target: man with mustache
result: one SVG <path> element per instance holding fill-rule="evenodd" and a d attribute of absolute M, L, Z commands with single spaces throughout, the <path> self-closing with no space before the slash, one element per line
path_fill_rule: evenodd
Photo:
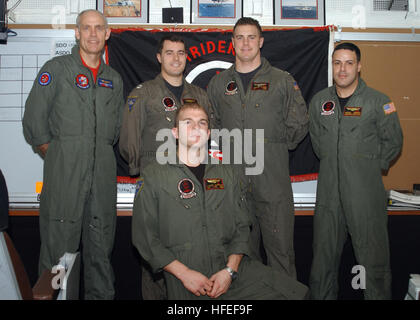
<path fill-rule="evenodd" d="M 311 295 L 313 299 L 336 299 L 338 292 L 338 276 L 341 254 L 348 234 L 350 234 L 357 261 L 366 270 L 366 288 L 364 292 L 365 299 L 391 299 L 391 277 L 387 222 L 387 197 L 382 180 L 381 170 L 388 170 L 391 161 L 397 156 L 401 149 L 403 137 L 395 105 L 386 95 L 371 88 L 360 78 L 361 64 L 361 56 L 360 49 L 352 43 L 342 43 L 335 47 L 332 58 L 334 85 L 321 91 L 314 96 L 310 104 L 310 134 L 314 150 L 320 160 L 320 165 L 314 221 L 313 260 L 310 278 Z"/>

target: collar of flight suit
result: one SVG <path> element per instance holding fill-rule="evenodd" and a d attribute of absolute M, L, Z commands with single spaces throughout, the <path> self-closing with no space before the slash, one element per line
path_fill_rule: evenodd
<path fill-rule="evenodd" d="M 169 165 L 179 167 L 186 167 L 186 165 L 179 160 L 178 154 L 177 153 L 176 158 L 177 159 L 176 163 L 169 163 Z M 211 166 L 221 164 L 221 163 L 220 159 L 217 164 L 212 164 L 212 159 L 215 159 L 208 155 L 207 157 L 207 161 L 206 166 Z"/>
<path fill-rule="evenodd" d="M 83 64 L 80 54 L 80 48 L 78 44 L 76 44 L 72 49 L 71 53 L 72 57 L 76 60 L 79 65 L 84 68 L 88 68 Z M 100 59 L 101 63 L 100 64 L 97 75 L 100 75 L 103 70 L 105 64 L 101 54 Z"/>
<path fill-rule="evenodd" d="M 263 74 L 267 72 L 271 69 L 272 66 L 271 65 L 266 58 L 262 57 L 261 58 L 261 67 L 259 71 L 253 76 L 255 77 L 261 74 Z M 237 72 L 235 66 L 235 64 L 234 64 L 228 69 L 231 76 L 233 77 Z"/>
<path fill-rule="evenodd" d="M 356 89 L 352 95 L 351 95 L 352 97 L 357 96 L 363 93 L 367 86 L 363 79 L 360 77 L 359 76 L 358 83 Z M 338 98 L 338 97 L 336 89 L 336 85 L 334 85 L 329 88 L 330 90 L 330 94 L 334 95 L 332 96 L 337 96 L 337 100 Z"/>
<path fill-rule="evenodd" d="M 155 79 L 159 80 L 161 82 L 162 86 L 165 86 L 166 88 L 166 83 L 164 82 L 168 82 L 163 78 L 162 73 L 159 73 L 156 77 Z M 183 85 L 182 83 L 183 86 L 183 90 L 182 95 L 183 95 L 186 89 L 186 88 L 189 84 L 185 79 L 185 77 L 182 78 Z"/>

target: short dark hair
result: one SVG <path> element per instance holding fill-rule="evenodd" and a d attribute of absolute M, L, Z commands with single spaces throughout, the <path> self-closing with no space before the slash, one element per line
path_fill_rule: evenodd
<path fill-rule="evenodd" d="M 356 53 L 357 61 L 360 62 L 361 58 L 361 52 L 359 48 L 359 47 L 352 43 L 348 42 L 343 42 L 345 43 L 341 43 L 335 47 L 332 55 L 334 55 L 335 52 L 339 50 L 348 50 L 352 51 Z"/>
<path fill-rule="evenodd" d="M 262 29 L 258 21 L 250 17 L 241 17 L 236 23 L 233 29 L 233 34 L 234 34 L 237 27 L 243 25 L 251 25 L 255 26 L 258 30 L 259 32 L 259 36 L 262 37 Z"/>
<path fill-rule="evenodd" d="M 175 116 L 175 120 L 174 127 L 178 127 L 179 125 L 179 119 L 181 112 L 182 112 L 187 109 L 200 110 L 201 110 L 205 113 L 207 117 L 207 121 L 209 125 L 209 129 L 210 128 L 209 115 L 208 111 L 202 106 L 196 102 L 192 102 L 190 103 L 186 103 L 177 109 Z"/>
<path fill-rule="evenodd" d="M 164 41 L 179 42 L 184 44 L 184 48 L 186 49 L 186 47 L 184 39 L 180 36 L 176 34 L 169 34 L 162 37 L 159 42 L 157 51 L 158 53 L 162 53 L 163 45 L 164 45 Z"/>

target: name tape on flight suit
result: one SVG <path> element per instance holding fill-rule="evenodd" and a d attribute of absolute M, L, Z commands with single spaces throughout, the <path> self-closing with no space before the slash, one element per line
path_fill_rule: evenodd
<path fill-rule="evenodd" d="M 197 103 L 197 100 L 193 98 L 185 98 L 183 99 L 182 100 L 183 104 L 193 103 Z"/>
<path fill-rule="evenodd" d="M 268 91 L 269 87 L 269 83 L 257 82 L 252 82 L 251 90 L 259 90 Z"/>
<path fill-rule="evenodd" d="M 98 85 L 102 87 L 113 89 L 113 84 L 111 80 L 104 79 L 102 78 L 98 78 Z"/>
<path fill-rule="evenodd" d="M 361 116 L 362 111 L 362 107 L 355 107 L 345 106 L 343 112 L 343 116 Z"/>
<path fill-rule="evenodd" d="M 224 187 L 223 180 L 220 178 L 214 178 L 212 179 L 205 179 L 205 189 L 208 190 L 219 190 L 224 189 Z"/>

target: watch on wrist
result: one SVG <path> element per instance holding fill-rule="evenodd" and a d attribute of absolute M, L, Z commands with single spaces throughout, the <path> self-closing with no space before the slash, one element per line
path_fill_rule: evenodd
<path fill-rule="evenodd" d="M 225 269 L 228 271 L 231 277 L 231 278 L 233 282 L 236 278 L 237 280 L 238 274 L 238 273 L 228 266 Z"/>

